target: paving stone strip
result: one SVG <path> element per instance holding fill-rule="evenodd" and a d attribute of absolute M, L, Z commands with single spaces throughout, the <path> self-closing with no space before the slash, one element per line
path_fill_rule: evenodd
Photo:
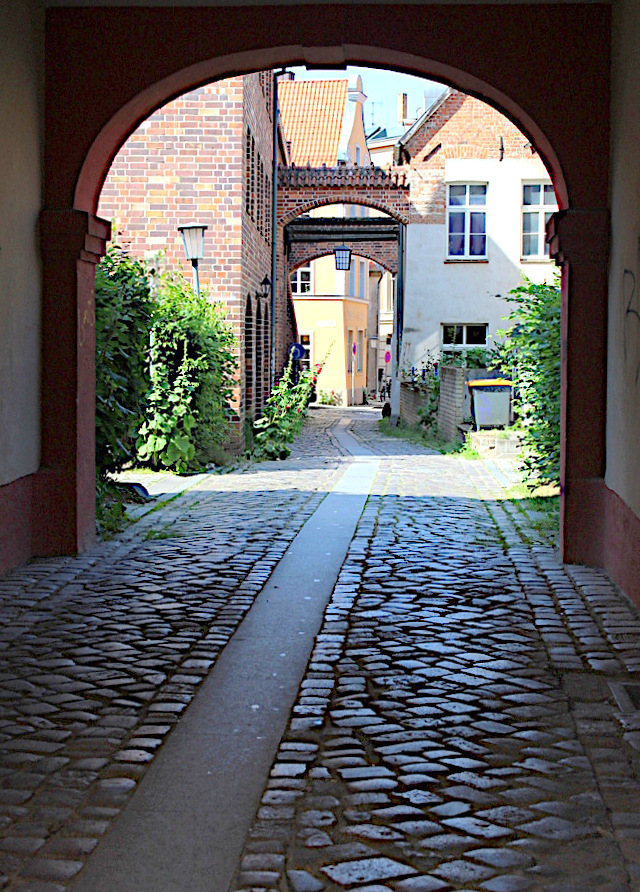
<path fill-rule="evenodd" d="M 536 542 L 535 532 L 512 513 L 495 478 L 480 463 L 433 455 L 394 440 L 380 443 L 378 453 L 390 456 L 363 516 L 339 578 L 244 852 L 233 889 L 297 892 L 356 889 L 366 892 L 425 892 L 429 890 L 480 889 L 492 892 L 640 889 L 640 787 L 634 751 L 624 742 L 625 724 L 614 705 L 607 681 L 635 678 L 640 640 L 639 613 L 600 571 L 562 567 L 552 548 Z M 379 446 L 373 421 L 358 425 L 356 434 L 369 449 Z"/>
<path fill-rule="evenodd" d="M 62 892 L 125 804 L 285 550 L 342 471 L 340 455 L 327 432 L 336 419 L 315 415 L 295 447 L 289 463 L 264 463 L 226 476 L 212 475 L 176 501 L 147 516 L 111 542 L 101 543 L 80 558 L 38 561 L 13 572 L 0 581 L 0 888 L 37 892 Z"/>
<path fill-rule="evenodd" d="M 432 890 L 611 892 L 640 889 L 640 716 L 617 707 L 608 684 L 640 681 L 640 621 L 638 612 L 599 570 L 563 566 L 481 462 L 434 454 L 418 445 L 380 436 L 374 410 L 314 410 L 288 462 L 259 465 L 207 480 L 80 558 L 37 561 L 0 579 L 0 888 L 30 892 L 64 892 L 129 798 L 293 538 L 351 460 L 331 428 L 340 423 L 384 462 L 345 560 L 242 857 L 233 889 L 287 892 L 357 889 L 366 892 L 428 892 Z"/>

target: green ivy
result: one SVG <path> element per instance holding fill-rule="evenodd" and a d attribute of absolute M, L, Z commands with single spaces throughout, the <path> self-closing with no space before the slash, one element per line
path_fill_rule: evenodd
<path fill-rule="evenodd" d="M 524 460 L 523 467 L 527 480 L 531 485 L 559 483 L 560 449 L 560 394 L 561 372 L 560 339 L 561 296 L 558 277 L 553 284 L 536 284 L 525 278 L 521 285 L 509 292 L 507 300 L 516 306 L 505 319 L 513 323 L 512 329 L 496 333 L 503 339 L 492 352 L 490 365 L 512 375 L 514 386 L 515 407 L 523 429 Z"/>
<path fill-rule="evenodd" d="M 96 468 L 101 477 L 120 468 L 134 457 L 137 432 L 144 419 L 145 411 L 145 399 L 149 386 L 148 350 L 153 308 L 145 265 L 127 255 L 126 251 L 112 244 L 96 269 L 95 290 L 96 314 Z"/>

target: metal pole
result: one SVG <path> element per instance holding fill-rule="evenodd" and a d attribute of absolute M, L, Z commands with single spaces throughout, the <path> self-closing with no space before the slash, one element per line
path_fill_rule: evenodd
<path fill-rule="evenodd" d="M 277 143 L 278 133 L 278 73 L 273 71 L 273 111 L 272 144 L 273 151 L 272 168 L 272 230 L 271 277 L 271 307 L 270 330 L 271 339 L 269 379 L 270 383 L 270 392 L 273 388 L 275 383 L 276 347 L 276 299 L 277 277 L 277 183 L 278 161 Z"/>
<path fill-rule="evenodd" d="M 396 319 L 395 321 L 397 329 L 396 342 L 396 368 L 398 367 L 400 358 L 402 341 L 404 308 L 403 304 L 404 280 L 404 245 L 405 229 L 404 224 L 400 223 L 398 234 L 398 269 L 396 283 Z"/>
<path fill-rule="evenodd" d="M 192 262 L 193 277 L 193 285 L 196 296 L 200 299 L 200 285 L 199 281 L 198 260 L 194 258 L 191 262 Z"/>
<path fill-rule="evenodd" d="M 351 357 L 351 372 L 352 380 L 351 384 L 352 398 L 352 406 L 356 405 L 355 404 L 355 383 L 356 361 L 356 355 L 353 348 L 355 347 L 355 341 L 354 344 L 350 345 Z"/>
<path fill-rule="evenodd" d="M 379 362 L 380 338 L 380 289 L 381 283 L 384 273 L 382 273 L 378 279 L 376 291 L 376 336 L 375 363 L 375 368 L 374 391 L 377 398 L 380 398 L 379 378 L 378 374 Z"/>

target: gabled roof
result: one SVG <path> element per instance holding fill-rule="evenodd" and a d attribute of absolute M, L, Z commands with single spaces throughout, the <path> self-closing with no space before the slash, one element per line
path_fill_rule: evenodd
<path fill-rule="evenodd" d="M 446 88 L 439 96 L 437 96 L 431 104 L 417 120 L 402 135 L 397 141 L 394 156 L 395 163 L 399 163 L 400 159 L 400 153 L 402 148 L 429 120 L 442 106 L 446 101 L 455 91 L 450 88 Z"/>
<path fill-rule="evenodd" d="M 337 164 L 339 148 L 348 93 L 348 79 L 330 80 L 283 81 L 278 83 L 278 99 L 286 138 L 291 144 L 291 162 L 297 166 L 319 167 L 325 164 L 332 167 Z"/>

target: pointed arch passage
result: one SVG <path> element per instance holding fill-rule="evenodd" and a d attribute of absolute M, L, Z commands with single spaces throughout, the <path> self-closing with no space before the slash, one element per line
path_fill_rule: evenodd
<path fill-rule="evenodd" d="M 251 297 L 248 293 L 245 310 L 244 327 L 244 366 L 245 388 L 245 417 L 248 419 L 255 417 L 255 402 L 256 380 L 255 356 L 254 326 Z"/>
<path fill-rule="evenodd" d="M 269 310 L 268 305 L 265 305 L 264 309 L 262 333 L 262 350 L 264 370 L 264 374 L 263 379 L 264 383 L 263 392 L 263 397 L 261 405 L 262 410 L 269 396 L 269 368 L 270 346 L 270 333 Z"/>
<path fill-rule="evenodd" d="M 255 397 L 254 401 L 255 411 L 255 416 L 260 418 L 264 401 L 263 339 L 263 315 L 260 301 L 258 299 L 257 303 L 255 321 Z"/>

